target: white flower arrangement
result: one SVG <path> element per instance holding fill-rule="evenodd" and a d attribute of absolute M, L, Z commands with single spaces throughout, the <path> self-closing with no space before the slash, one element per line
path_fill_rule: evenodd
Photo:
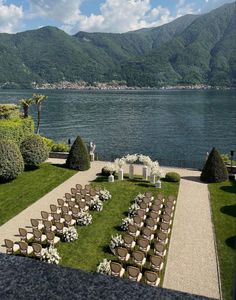
<path fill-rule="evenodd" d="M 102 211 L 103 209 L 103 202 L 98 198 L 100 197 L 96 196 L 91 200 L 90 208 L 93 210 L 98 211 Z"/>
<path fill-rule="evenodd" d="M 77 220 L 77 224 L 80 225 L 87 226 L 92 223 L 92 215 L 87 212 L 83 212 L 83 211 L 79 213 Z"/>
<path fill-rule="evenodd" d="M 145 197 L 145 194 L 139 193 L 134 199 L 134 203 L 140 204 Z"/>
<path fill-rule="evenodd" d="M 103 274 L 107 275 L 111 275 L 111 269 L 110 265 L 111 261 L 106 260 L 108 259 L 103 259 L 103 261 L 99 264 L 97 268 L 97 272 Z"/>
<path fill-rule="evenodd" d="M 78 235 L 77 231 L 75 227 L 67 227 L 69 228 L 65 228 L 65 230 L 63 234 L 63 240 L 66 242 L 72 242 L 78 239 Z"/>
<path fill-rule="evenodd" d="M 138 156 L 138 160 L 142 163 L 143 163 L 143 165 L 147 166 L 151 166 L 152 162 L 151 158 L 148 156 L 146 156 L 141 154 Z"/>
<path fill-rule="evenodd" d="M 112 253 L 115 254 L 116 254 L 115 252 L 116 248 L 123 245 L 124 241 L 122 237 L 122 235 L 118 235 L 118 233 L 116 236 L 112 236 L 109 246 Z"/>
<path fill-rule="evenodd" d="M 129 217 L 133 217 L 136 213 L 136 211 L 141 207 L 136 203 L 134 203 L 129 207 L 128 212 Z"/>
<path fill-rule="evenodd" d="M 132 155 L 129 154 L 127 155 L 126 155 L 125 159 L 127 163 L 132 164 L 138 160 L 138 155 L 136 154 L 130 154 Z"/>
<path fill-rule="evenodd" d="M 115 169 L 117 169 L 115 164 L 110 162 L 109 162 L 106 164 L 105 165 L 103 169 L 111 174 L 117 170 Z"/>
<path fill-rule="evenodd" d="M 131 224 L 135 223 L 134 222 L 132 218 L 128 217 L 127 217 L 123 219 L 122 220 L 121 228 L 124 232 L 125 231 L 128 229 L 128 225 Z"/>
<path fill-rule="evenodd" d="M 112 198 L 112 197 L 109 191 L 105 189 L 101 190 L 100 189 L 99 198 L 101 201 L 106 201 Z"/>
<path fill-rule="evenodd" d="M 50 248 L 43 248 L 42 251 L 42 255 L 40 259 L 42 261 L 46 262 L 50 264 L 59 264 L 59 261 L 61 258 L 58 253 L 58 250 L 52 246 L 48 247 Z"/>
<path fill-rule="evenodd" d="M 122 167 L 125 163 L 125 159 L 123 156 L 122 158 L 118 159 L 120 158 L 116 158 L 114 162 L 116 166 L 120 169 L 122 168 Z"/>

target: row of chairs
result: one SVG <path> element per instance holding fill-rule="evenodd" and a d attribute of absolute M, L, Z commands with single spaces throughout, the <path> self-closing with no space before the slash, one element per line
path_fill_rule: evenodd
<path fill-rule="evenodd" d="M 129 261 L 130 259 L 135 266 L 127 266 L 127 274 L 128 278 L 134 281 L 140 281 L 142 277 L 142 267 L 149 262 L 149 269 L 144 272 L 145 281 L 149 284 L 156 286 L 159 284 L 160 280 L 159 275 L 164 266 L 164 259 L 166 255 L 166 246 L 169 240 L 169 235 L 171 231 L 171 227 L 176 200 L 174 196 L 170 196 L 165 199 L 162 194 L 158 194 L 155 200 L 150 192 L 146 192 L 145 197 L 139 204 L 139 208 L 133 218 L 133 224 L 128 225 L 127 233 L 123 235 L 124 244 L 120 247 L 116 247 L 116 255 L 121 263 Z M 121 264 L 117 262 L 111 262 L 111 271 L 113 275 L 122 277 L 125 271 Z"/>

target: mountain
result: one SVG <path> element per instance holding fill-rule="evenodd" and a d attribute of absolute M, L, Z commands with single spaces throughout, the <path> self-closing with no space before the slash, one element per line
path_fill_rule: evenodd
<path fill-rule="evenodd" d="M 0 34 L 0 86 L 11 83 L 9 87 L 30 87 L 32 82 L 43 83 L 52 83 L 64 80 L 71 81 L 83 80 L 90 83 L 95 81 L 100 82 L 115 80 L 126 80 L 128 85 L 149 86 L 157 86 L 171 84 L 193 84 L 200 83 L 216 85 L 236 85 L 236 6 L 236 2 L 223 6 L 205 15 L 187 15 L 177 19 L 170 23 L 154 28 L 142 29 L 121 34 L 105 33 L 93 33 L 79 32 L 72 37 L 63 31 L 54 27 L 47 27 L 15 34 Z"/>

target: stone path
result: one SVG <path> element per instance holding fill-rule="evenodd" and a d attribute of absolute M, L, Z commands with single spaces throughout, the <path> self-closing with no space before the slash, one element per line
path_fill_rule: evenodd
<path fill-rule="evenodd" d="M 219 288 L 218 275 L 211 217 L 208 195 L 207 185 L 199 182 L 199 171 L 185 169 L 163 168 L 167 172 L 171 170 L 179 173 L 182 177 L 181 181 L 170 244 L 163 287 L 167 288 L 220 299 Z M 40 213 L 41 210 L 49 211 L 49 205 L 56 202 L 57 198 L 61 198 L 67 192 L 78 183 L 84 185 L 95 179 L 97 175 L 106 162 L 96 161 L 92 163 L 91 170 L 79 172 L 40 199 L 0 227 L 0 251 L 5 253 L 5 249 L 2 245 L 5 237 L 14 240 L 18 240 L 17 232 L 19 227 L 26 227 L 30 225 L 30 218 L 41 218 Z M 142 166 L 135 166 L 135 174 L 141 174 Z M 50 162 L 55 163 L 63 162 L 63 160 L 51 159 Z M 129 172 L 126 165 L 124 172 Z"/>

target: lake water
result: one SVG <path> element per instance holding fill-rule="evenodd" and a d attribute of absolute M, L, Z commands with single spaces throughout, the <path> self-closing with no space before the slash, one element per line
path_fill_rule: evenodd
<path fill-rule="evenodd" d="M 192 167 L 201 167 L 206 156 L 213 146 L 217 147 L 222 153 L 227 153 L 231 150 L 236 150 L 236 96 L 235 91 L 107 91 L 58 91 L 37 91 L 48 95 L 48 100 L 43 104 L 42 113 L 42 123 L 40 133 L 57 141 L 65 141 L 69 138 L 73 139 L 78 135 L 82 136 L 86 142 L 93 141 L 97 144 L 96 150 L 99 159 L 106 159 L 110 160 L 128 153 L 140 153 L 148 155 L 157 160 L 163 165 L 187 166 Z M 25 90 L 0 90 L 0 103 L 16 103 L 22 97 L 29 97 L 35 91 Z M 31 113 L 36 117 L 36 109 L 31 108 Z"/>

